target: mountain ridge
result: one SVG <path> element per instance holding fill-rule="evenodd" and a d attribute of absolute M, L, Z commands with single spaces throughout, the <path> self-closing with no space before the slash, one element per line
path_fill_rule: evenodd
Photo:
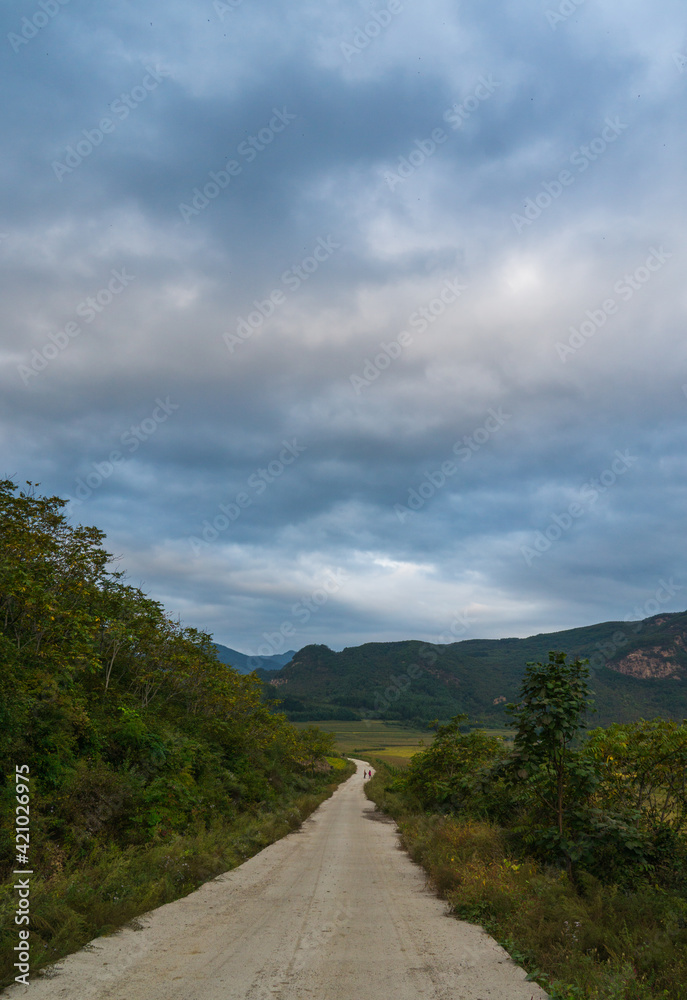
<path fill-rule="evenodd" d="M 226 665 L 231 666 L 240 673 L 249 673 L 258 668 L 268 672 L 277 670 L 288 664 L 296 653 L 293 649 L 284 653 L 265 656 L 250 656 L 215 642 L 214 646 L 219 660 Z"/>
<path fill-rule="evenodd" d="M 268 674 L 258 669 L 270 696 L 280 701 L 279 708 L 295 721 L 337 719 L 360 720 L 374 718 L 425 724 L 434 718 L 445 719 L 463 710 L 482 724 L 506 725 L 505 704 L 516 700 L 525 664 L 533 659 L 545 662 L 551 648 L 590 660 L 590 686 L 595 693 L 598 712 L 593 725 L 652 716 L 687 718 L 687 612 L 662 613 L 640 621 L 608 622 L 522 638 L 472 639 L 441 645 L 412 640 L 364 644 L 335 652 L 324 645 L 309 645 L 300 650 L 287 665 Z"/>

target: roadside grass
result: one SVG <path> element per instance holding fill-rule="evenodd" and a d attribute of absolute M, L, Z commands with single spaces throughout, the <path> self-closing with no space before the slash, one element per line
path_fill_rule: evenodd
<path fill-rule="evenodd" d="M 335 770 L 342 770 L 346 769 L 347 765 L 347 761 L 343 758 L 339 757 L 326 757 L 325 759 L 330 766 Z"/>
<path fill-rule="evenodd" d="M 82 947 L 95 938 L 115 931 L 150 910 L 189 894 L 205 882 L 239 865 L 265 847 L 297 828 L 355 769 L 351 762 L 332 757 L 333 772 L 312 791 L 282 799 L 257 812 L 240 814 L 232 823 L 213 822 L 207 829 L 202 823 L 196 829 L 149 844 L 121 849 L 112 844 L 94 844 L 87 855 L 67 866 L 58 856 L 44 859 L 43 874 L 37 873 L 31 878 L 31 974 L 43 969 Z M 13 889 L 14 875 L 0 887 L 0 989 L 14 981 L 14 962 L 16 894 Z"/>
<path fill-rule="evenodd" d="M 409 812 L 398 794 L 393 791 L 393 771 L 377 760 L 375 777 L 365 785 L 368 797 L 397 820 L 403 843 L 412 858 L 424 867 L 435 890 L 448 901 L 456 917 L 482 925 L 542 987 L 555 1000 L 687 1000 L 687 898 L 646 882 L 627 889 L 604 885 L 591 876 L 580 875 L 576 888 L 564 871 L 512 856 L 505 832 L 488 822 Z"/>

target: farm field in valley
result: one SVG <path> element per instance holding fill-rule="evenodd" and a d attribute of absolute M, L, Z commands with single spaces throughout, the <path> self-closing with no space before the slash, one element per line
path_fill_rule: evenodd
<path fill-rule="evenodd" d="M 408 728 L 392 723 L 378 720 L 354 722 L 326 720 L 321 722 L 295 723 L 296 727 L 300 729 L 316 726 L 326 732 L 334 734 L 336 738 L 335 748 L 339 753 L 377 757 L 393 765 L 405 765 L 416 751 L 431 743 L 434 735 L 432 731 Z"/>
<path fill-rule="evenodd" d="M 403 727 L 395 723 L 380 720 L 352 722 L 327 720 L 293 724 L 300 729 L 315 726 L 326 732 L 334 734 L 336 738 L 335 749 L 342 754 L 365 755 L 371 758 L 377 757 L 394 766 L 405 766 L 417 751 L 431 744 L 434 737 L 433 731 Z M 485 728 L 489 734 L 498 736 L 507 741 L 512 741 L 514 731 L 504 728 Z"/>

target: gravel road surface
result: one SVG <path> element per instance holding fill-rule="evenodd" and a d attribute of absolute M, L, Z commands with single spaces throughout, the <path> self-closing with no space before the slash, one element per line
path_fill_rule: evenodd
<path fill-rule="evenodd" d="M 29 988 L 16 984 L 1 995 L 13 1000 L 30 995 L 31 1000 L 526 1000 L 547 998 L 481 929 L 447 916 L 446 905 L 427 890 L 423 873 L 399 847 L 395 825 L 377 813 L 363 793 L 363 760 L 356 773 L 295 832 L 186 897 L 141 917 L 142 928 L 101 938 L 61 962 L 55 975 L 35 977 Z"/>

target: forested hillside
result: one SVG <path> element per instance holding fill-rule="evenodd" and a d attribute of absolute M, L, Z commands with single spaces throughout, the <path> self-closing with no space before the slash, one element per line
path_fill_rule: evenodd
<path fill-rule="evenodd" d="M 179 624 L 140 590 L 125 583 L 122 572 L 112 572 L 99 529 L 70 526 L 62 512 L 63 500 L 19 491 L 12 482 L 0 482 L 0 763 L 1 786 L 0 864 L 5 882 L 0 888 L 3 956 L 8 960 L 16 904 L 10 872 L 21 865 L 32 870 L 32 963 L 42 964 L 145 909 L 187 892 L 201 881 L 228 868 L 297 824 L 324 796 L 333 771 L 322 755 L 331 752 L 331 738 L 315 730 L 300 732 L 263 703 L 261 683 L 254 675 L 241 675 L 217 660 L 210 636 Z M 15 838 L 15 812 L 20 801 L 29 821 L 22 838 Z"/>
<path fill-rule="evenodd" d="M 323 645 L 305 646 L 280 672 L 259 672 L 294 721 L 379 718 L 424 724 L 434 718 L 447 719 L 462 711 L 481 724 L 500 726 L 505 724 L 505 704 L 515 698 L 525 662 L 545 658 L 552 649 L 569 649 L 571 656 L 589 658 L 599 723 L 624 722 L 653 716 L 681 719 L 687 715 L 687 612 L 657 615 L 638 622 L 609 622 L 560 632 L 540 634 L 525 639 L 467 640 L 445 645 L 434 645 L 417 641 L 370 643 L 336 652 Z"/>
<path fill-rule="evenodd" d="M 218 660 L 223 663 L 231 666 L 240 673 L 250 673 L 257 669 L 268 671 L 277 670 L 289 663 L 295 654 L 295 650 L 290 650 L 285 653 L 265 656 L 258 655 L 252 656 L 238 651 L 218 643 L 213 643 Z"/>

